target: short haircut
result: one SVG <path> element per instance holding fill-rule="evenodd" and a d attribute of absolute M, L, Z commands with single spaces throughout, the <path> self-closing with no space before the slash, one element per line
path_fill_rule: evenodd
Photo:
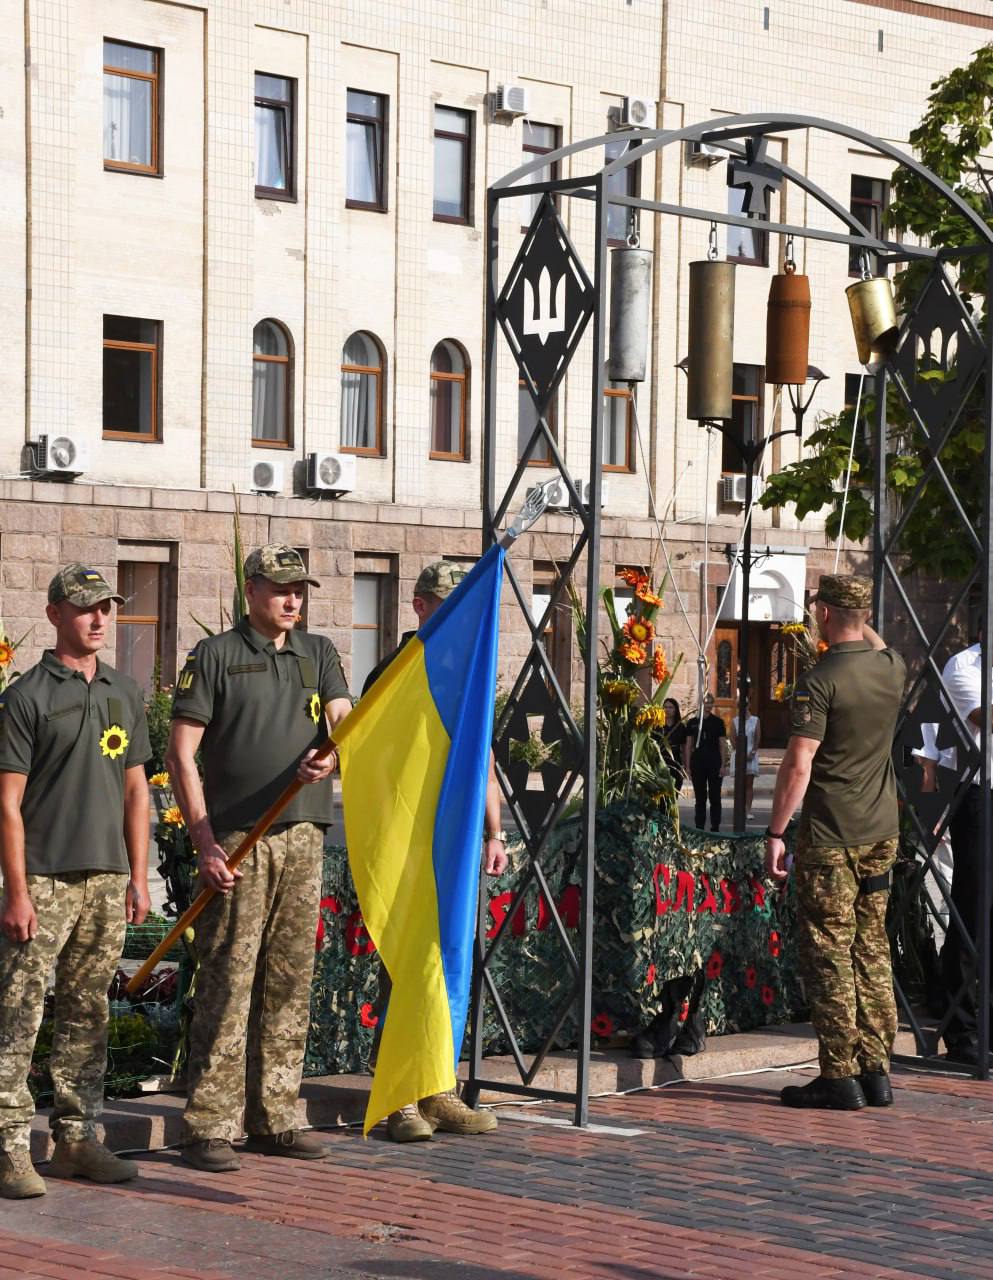
<path fill-rule="evenodd" d="M 849 629 L 860 627 L 867 621 L 872 611 L 867 608 L 843 608 L 831 605 L 826 605 L 831 614 L 840 624 Z"/>

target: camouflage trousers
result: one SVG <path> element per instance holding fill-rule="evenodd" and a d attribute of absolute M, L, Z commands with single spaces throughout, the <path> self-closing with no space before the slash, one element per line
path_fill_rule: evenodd
<path fill-rule="evenodd" d="M 795 868 L 800 971 L 818 1039 L 821 1075 L 833 1078 L 857 1075 L 866 1070 L 887 1069 L 897 1024 L 889 944 L 885 928 L 888 888 L 879 878 L 885 877 L 895 861 L 897 839 L 862 846 L 836 847 L 810 845 L 801 837 L 796 850 Z"/>
<path fill-rule="evenodd" d="M 200 962 L 190 1039 L 186 1125 L 190 1140 L 239 1137 L 243 1130 L 251 1134 L 279 1133 L 294 1128 L 309 1023 L 310 999 L 322 873 L 323 833 L 312 823 L 296 823 L 261 840 L 240 866 L 243 876 L 228 894 L 215 896 L 195 923 L 196 947 Z M 246 833 L 234 832 L 220 841 L 227 851 L 233 851 Z"/>
<path fill-rule="evenodd" d="M 37 916 L 38 932 L 32 941 L 18 944 L 0 935 L 0 1150 L 28 1149 L 35 1105 L 27 1084 L 34 1046 L 43 1017 L 47 985 L 54 966 L 54 1022 L 50 1064 L 55 1100 L 50 1123 L 55 1134 L 75 1140 L 95 1136 L 95 1126 L 102 1110 L 109 1018 L 108 989 L 121 955 L 125 936 L 125 892 L 128 876 L 118 873 L 78 872 L 55 876 L 27 876 L 28 890 Z"/>

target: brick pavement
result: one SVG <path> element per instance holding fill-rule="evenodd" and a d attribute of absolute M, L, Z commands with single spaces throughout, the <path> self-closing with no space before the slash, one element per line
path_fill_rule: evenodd
<path fill-rule="evenodd" d="M 51 1194 L 34 1202 L 0 1204 L 0 1278 L 34 1276 L 70 1280 L 187 1280 L 305 1280 L 335 1277 L 403 1277 L 407 1280 L 650 1280 L 752 1280 L 866 1280 L 993 1280 L 993 1084 L 904 1072 L 897 1075 L 898 1106 L 855 1114 L 785 1111 L 777 1101 L 784 1074 L 692 1083 L 592 1103 L 592 1119 L 612 1131 L 582 1132 L 505 1116 L 497 1133 L 472 1140 L 441 1136 L 429 1144 L 401 1147 L 345 1129 L 328 1135 L 334 1158 L 316 1165 L 245 1155 L 240 1173 L 214 1178 L 186 1169 L 170 1152 L 143 1159 L 141 1181 L 116 1189 L 50 1182 Z M 540 1115 L 562 1117 L 563 1109 L 546 1105 Z"/>

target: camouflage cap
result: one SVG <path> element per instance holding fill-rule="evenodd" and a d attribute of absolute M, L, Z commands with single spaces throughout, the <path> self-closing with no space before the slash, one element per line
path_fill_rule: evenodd
<path fill-rule="evenodd" d="M 857 575 L 821 575 L 815 599 L 828 606 L 845 609 L 865 609 L 871 607 L 872 597 L 872 579 Z"/>
<path fill-rule="evenodd" d="M 296 549 L 284 544 L 268 544 L 248 554 L 244 564 L 244 573 L 246 580 L 259 575 L 279 585 L 284 585 L 296 582 L 306 582 L 315 587 L 320 587 L 320 582 L 309 575 L 301 555 Z"/>
<path fill-rule="evenodd" d="M 466 575 L 466 570 L 455 564 L 445 561 L 437 561 L 426 566 L 420 573 L 415 584 L 413 595 L 422 597 L 429 594 L 441 598 L 447 597 L 459 585 Z"/>
<path fill-rule="evenodd" d="M 48 603 L 57 604 L 64 600 L 79 608 L 89 608 L 106 600 L 113 600 L 122 606 L 125 602 L 122 596 L 114 592 L 101 573 L 78 562 L 72 562 L 58 571 L 51 581 L 48 588 Z"/>

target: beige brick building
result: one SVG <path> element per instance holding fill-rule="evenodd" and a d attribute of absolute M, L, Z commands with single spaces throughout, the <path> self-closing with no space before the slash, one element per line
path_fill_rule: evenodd
<path fill-rule="evenodd" d="M 335 0 L 0 0 L 0 317 L 7 340 L 0 370 L 0 612 L 9 635 L 34 627 L 18 665 L 33 661 L 45 641 L 44 588 L 57 563 L 76 557 L 115 575 L 130 599 L 117 630 L 117 662 L 147 680 L 157 659 L 167 683 L 204 622 L 216 627 L 229 600 L 231 512 L 238 493 L 246 541 L 285 540 L 305 550 L 324 586 L 308 602 L 308 626 L 329 632 L 358 677 L 414 618 L 406 602 L 419 567 L 440 555 L 470 559 L 480 551 L 484 300 L 484 210 L 487 185 L 540 151 L 611 130 L 628 99 L 643 98 L 664 128 L 743 111 L 799 112 L 843 121 L 900 145 L 920 116 L 930 84 L 992 38 L 993 4 L 980 0 L 938 5 L 899 0 L 536 0 L 347 5 Z M 685 353 L 687 263 L 706 254 L 707 223 L 644 217 L 641 232 L 657 263 L 649 374 L 636 403 L 650 474 L 646 476 L 626 400 L 608 401 L 617 421 L 604 512 L 601 579 L 654 556 L 647 480 L 670 515 L 666 534 L 694 635 L 668 597 L 662 630 L 670 649 L 694 659 L 705 561 L 711 614 L 728 571 L 722 548 L 738 539 L 741 507 L 721 501 L 720 478 L 735 462 L 684 414 L 684 382 L 674 367 Z M 738 258 L 735 355 L 743 413 L 757 413 L 768 431 L 778 420 L 772 389 L 762 386 L 765 295 L 784 254 L 778 237 L 720 231 L 719 244 Z M 814 293 L 810 360 L 827 374 L 814 408 L 837 412 L 856 364 L 843 289 L 850 279 L 846 248 L 816 242 L 797 248 Z M 797 132 L 772 143 L 788 163 L 870 218 L 885 201 L 890 164 L 829 134 Z M 728 210 L 724 163 L 702 164 L 674 145 L 640 168 L 640 191 L 668 202 Z M 757 514 L 755 540 L 793 582 L 810 584 L 833 557 L 815 523 Z M 557 437 L 577 475 L 588 469 L 588 356 L 581 351 L 557 408 Z M 570 519 L 554 515 L 513 554 L 520 577 L 539 601 L 569 543 Z M 515 369 L 501 364 L 498 472 L 506 479 L 516 463 L 521 428 Z M 43 474 L 36 442 L 68 436 L 80 453 L 72 481 Z M 340 497 L 307 489 L 308 456 L 332 455 L 343 469 Z M 773 198 L 772 217 L 794 223 L 828 216 L 794 189 Z M 501 262 L 508 268 L 528 213 L 523 198 L 501 218 Z M 767 682 L 776 627 L 757 622 L 759 677 Z M 527 115 L 495 112 L 497 92 L 510 84 L 524 90 Z M 503 663 L 523 654 L 527 641 L 509 608 Z M 797 456 L 792 438 L 774 446 L 767 470 Z M 550 639 L 569 668 L 568 623 Z M 561 176 L 585 172 L 592 162 L 580 155 L 565 161 Z M 584 211 L 568 210 L 570 228 L 582 243 Z"/>

